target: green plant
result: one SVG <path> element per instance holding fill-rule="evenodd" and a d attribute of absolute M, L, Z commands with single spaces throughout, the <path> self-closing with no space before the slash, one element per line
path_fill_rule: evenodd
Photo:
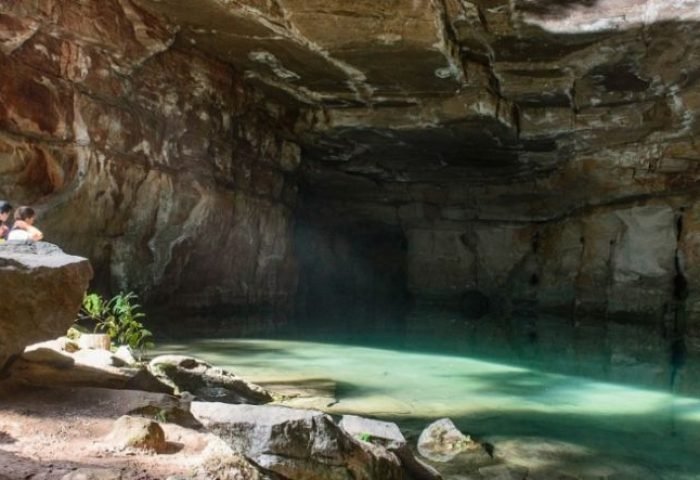
<path fill-rule="evenodd" d="M 168 421 L 168 411 L 164 409 L 159 409 L 154 416 L 154 418 L 157 422 L 164 423 Z"/>
<path fill-rule="evenodd" d="M 357 435 L 357 437 L 358 439 L 365 442 L 371 442 L 372 440 L 372 435 L 368 433 L 364 432 Z"/>
<path fill-rule="evenodd" d="M 105 301 L 102 296 L 96 293 L 91 293 L 84 296 L 80 312 L 81 318 L 85 318 L 93 321 L 96 325 L 95 330 L 97 330 L 97 326 L 106 320 L 111 315 L 111 304 L 112 300 L 108 301 Z"/>
<path fill-rule="evenodd" d="M 82 317 L 95 322 L 95 331 L 102 331 L 108 335 L 113 343 L 119 345 L 128 345 L 141 356 L 145 350 L 154 346 L 151 340 L 153 335 L 141 322 L 145 315 L 141 310 L 141 305 L 137 304 L 137 295 L 132 292 L 126 293 L 122 292 L 107 301 L 100 295 L 93 293 L 84 296 L 81 311 Z"/>

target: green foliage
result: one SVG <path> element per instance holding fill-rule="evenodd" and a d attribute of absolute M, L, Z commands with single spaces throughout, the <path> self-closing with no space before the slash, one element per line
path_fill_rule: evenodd
<path fill-rule="evenodd" d="M 371 434 L 364 432 L 357 435 L 357 437 L 358 439 L 365 442 L 371 442 L 373 437 L 372 436 Z"/>
<path fill-rule="evenodd" d="M 158 422 L 162 423 L 166 423 L 168 420 L 168 411 L 164 409 L 159 409 L 154 416 L 154 419 Z"/>
<path fill-rule="evenodd" d="M 75 324 L 69 328 L 67 332 L 66 337 L 70 339 L 70 340 L 77 341 L 80 336 L 84 333 L 89 333 L 89 330 L 77 324 Z"/>
<path fill-rule="evenodd" d="M 119 345 L 128 345 L 135 351 L 142 353 L 146 349 L 153 347 L 152 334 L 141 322 L 145 315 L 141 310 L 141 305 L 137 304 L 137 295 L 132 292 L 126 293 L 122 292 L 107 301 L 101 295 L 94 293 L 86 294 L 83 300 L 81 311 L 82 317 L 95 322 L 95 331 L 101 331 L 108 334 L 113 343 Z"/>

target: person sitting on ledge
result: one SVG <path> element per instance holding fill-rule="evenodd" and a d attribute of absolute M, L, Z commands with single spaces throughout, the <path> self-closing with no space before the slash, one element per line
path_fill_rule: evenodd
<path fill-rule="evenodd" d="M 6 239 L 9 233 L 10 229 L 7 224 L 7 220 L 12 209 L 12 205 L 5 201 L 0 201 L 0 241 Z"/>
<path fill-rule="evenodd" d="M 43 239 L 43 233 L 33 225 L 36 218 L 36 213 L 31 207 L 25 206 L 21 206 L 16 210 L 14 215 L 15 221 L 11 230 L 7 238 L 8 241 L 24 241 L 28 240 L 39 241 Z"/>

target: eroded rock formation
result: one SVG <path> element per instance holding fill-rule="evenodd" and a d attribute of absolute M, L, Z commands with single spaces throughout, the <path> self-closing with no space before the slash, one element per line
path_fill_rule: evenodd
<path fill-rule="evenodd" d="M 39 222 L 48 239 L 89 258 L 95 267 L 97 280 L 103 288 L 138 290 L 152 301 L 161 300 L 180 307 L 286 305 L 295 288 L 295 268 L 290 246 L 291 212 L 296 196 L 296 184 L 287 178 L 299 163 L 299 147 L 283 138 L 287 121 L 284 111 L 262 108 L 263 100 L 244 85 L 232 67 L 176 42 L 178 27 L 148 13 L 129 1 L 101 2 L 4 2 L 0 8 L 0 96 L 0 195 L 17 204 L 32 204 L 40 209 Z"/>
<path fill-rule="evenodd" d="M 21 245 L 0 245 L 0 290 L 7 293 L 0 305 L 0 372 L 11 356 L 20 354 L 27 345 L 62 335 L 75 320 L 85 291 L 92 276 L 92 271 L 89 263 L 86 259 L 74 256 L 66 255 L 53 245 L 40 243 L 29 246 Z"/>
<path fill-rule="evenodd" d="M 371 285 L 378 285 L 388 304 L 403 295 L 440 302 L 464 302 L 480 312 L 496 306 L 499 314 L 549 312 L 577 321 L 601 317 L 624 338 L 655 338 L 653 348 L 661 356 L 668 349 L 700 348 L 700 277 L 694 263 L 700 249 L 698 199 L 698 54 L 700 9 L 694 2 L 659 0 L 407 0 L 342 2 L 313 0 L 158 0 L 5 2 L 0 9 L 2 68 L 0 91 L 6 100 L 0 110 L 2 195 L 41 205 L 48 236 L 92 259 L 103 282 L 148 292 L 150 300 L 170 300 L 174 305 L 211 308 L 291 304 L 297 277 L 296 257 L 301 258 L 302 307 L 342 289 L 330 306 L 363 301 Z M 292 222 L 298 215 L 304 225 L 293 254 Z"/>

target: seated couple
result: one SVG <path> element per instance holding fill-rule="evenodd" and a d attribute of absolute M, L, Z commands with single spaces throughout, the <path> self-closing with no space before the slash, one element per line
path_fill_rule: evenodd
<path fill-rule="evenodd" d="M 39 241 L 43 239 L 43 233 L 33 225 L 36 218 L 36 212 L 30 207 L 26 206 L 22 206 L 16 209 L 14 215 L 14 222 L 10 228 L 6 223 L 13 206 L 6 202 L 0 202 L 0 238 L 9 241 L 25 241 L 30 240 Z"/>

